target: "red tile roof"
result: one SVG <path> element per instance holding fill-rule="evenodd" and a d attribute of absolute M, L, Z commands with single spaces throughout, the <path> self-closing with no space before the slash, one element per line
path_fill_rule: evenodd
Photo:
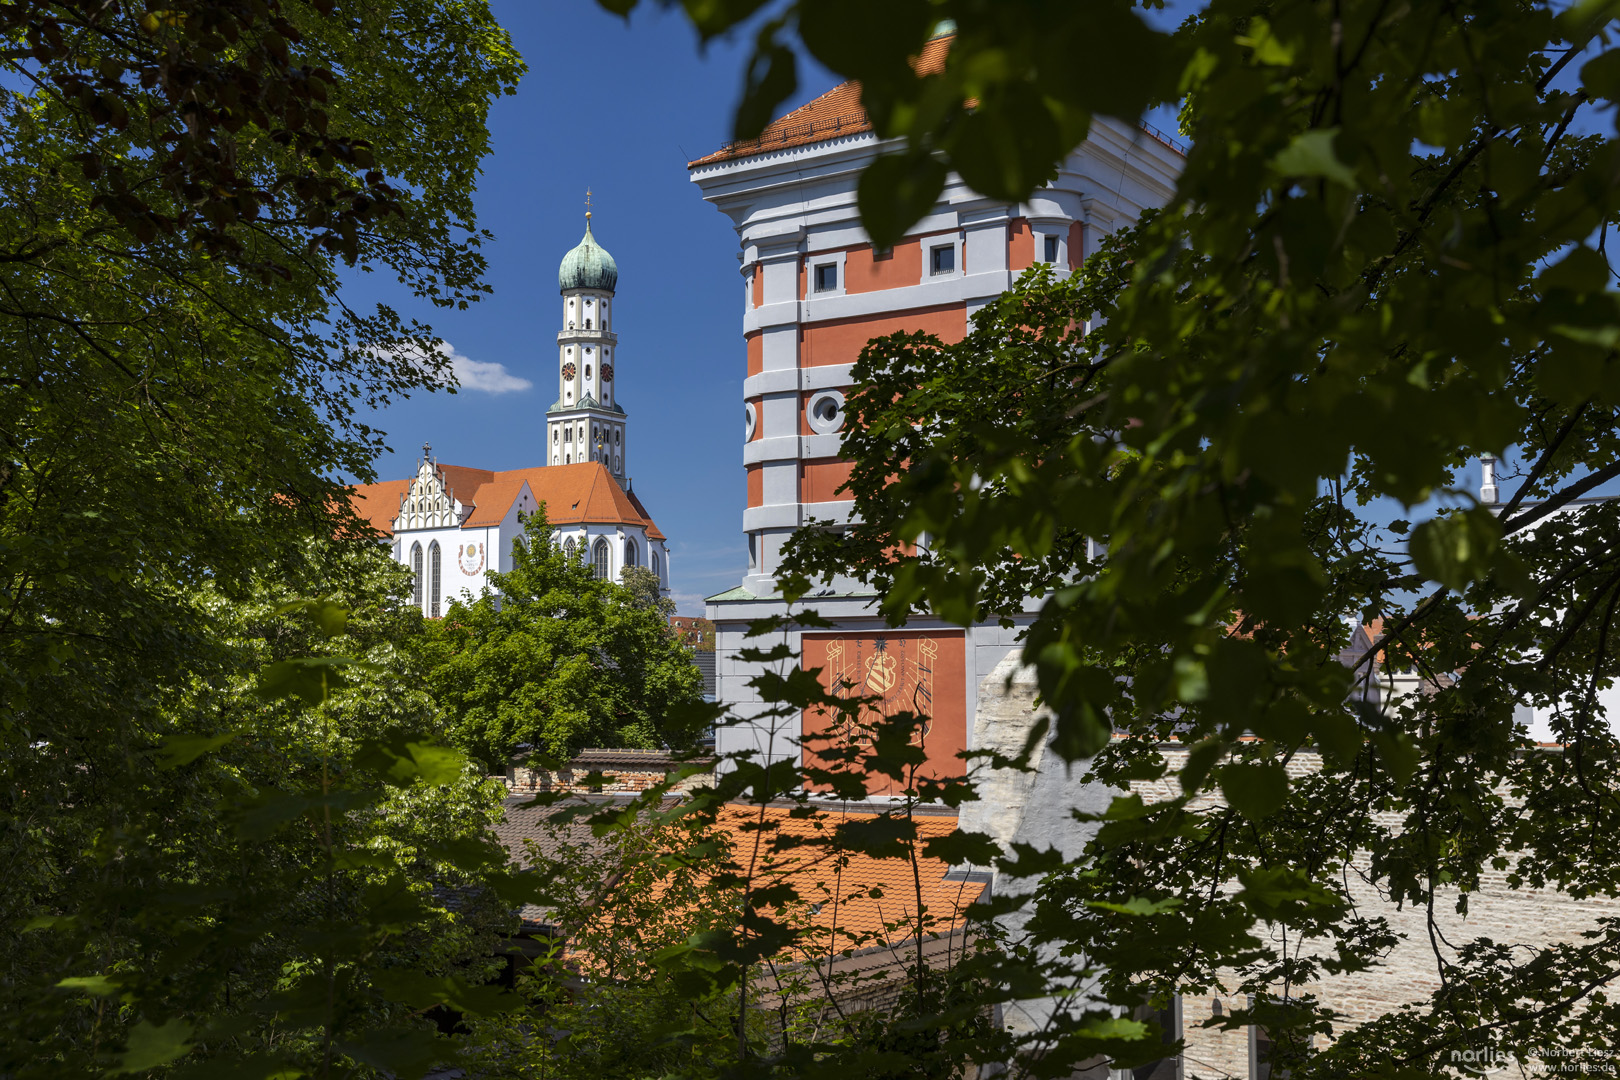
<path fill-rule="evenodd" d="M 871 131 L 872 125 L 860 103 L 860 83 L 848 80 L 769 124 L 756 139 L 731 142 L 703 157 L 689 162 L 688 169 Z M 954 33 L 932 39 L 925 44 L 914 66 L 920 76 L 942 72 Z M 1176 139 L 1145 123 L 1138 123 L 1140 130 L 1176 153 L 1185 156 L 1187 150 Z M 970 100 L 967 104 L 971 109 L 977 102 Z"/>
<path fill-rule="evenodd" d="M 666 540 L 638 498 L 623 489 L 600 462 L 587 462 L 494 472 L 444 464 L 437 466 L 456 499 L 475 508 L 462 524 L 463 528 L 485 527 L 503 521 L 526 484 L 537 502 L 545 503 L 548 520 L 554 525 L 592 524 L 629 525 L 643 528 L 649 540 Z M 392 524 L 411 482 L 407 479 L 353 487 L 355 511 L 386 537 L 393 535 Z"/>
<path fill-rule="evenodd" d="M 392 536 L 392 522 L 398 515 L 401 502 L 409 490 L 411 479 L 385 481 L 367 485 L 357 485 L 351 489 L 353 508 L 356 514 L 385 536 Z"/>
<path fill-rule="evenodd" d="M 789 807 L 732 805 L 726 807 L 717 822 L 730 841 L 733 861 L 744 871 L 751 868 L 759 886 L 782 880 L 791 883 L 804 903 L 812 905 L 808 920 L 824 948 L 830 944 L 837 949 L 890 945 L 915 936 L 920 898 L 926 933 L 950 932 L 963 924 L 966 908 L 980 898 L 985 882 L 945 879 L 951 867 L 942 860 L 919 853 L 916 875 L 908 858 L 878 858 L 843 845 L 832 839 L 840 825 L 863 826 L 876 820 L 878 814 L 824 810 L 807 817 L 794 817 Z M 930 815 L 913 818 L 920 842 L 956 832 L 957 816 Z"/>
<path fill-rule="evenodd" d="M 838 137 L 872 131 L 872 125 L 860 103 L 860 83 L 847 81 L 769 124 L 757 139 L 730 143 L 719 150 L 689 163 L 689 168 L 781 149 L 819 142 Z M 943 69 L 945 58 L 954 34 L 933 38 L 925 44 L 915 66 L 920 75 L 933 74 Z"/>

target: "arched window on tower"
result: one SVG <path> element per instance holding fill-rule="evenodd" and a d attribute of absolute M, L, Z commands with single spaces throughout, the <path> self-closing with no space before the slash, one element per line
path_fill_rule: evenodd
<path fill-rule="evenodd" d="M 655 577 L 662 581 L 661 574 L 660 557 L 657 551 L 650 552 L 650 568 Z"/>
<path fill-rule="evenodd" d="M 570 564 L 575 562 L 577 555 L 575 540 L 571 537 L 564 542 L 563 549 L 566 561 Z"/>
<path fill-rule="evenodd" d="M 610 569 L 610 553 L 608 541 L 604 538 L 598 538 L 593 547 L 593 573 L 596 578 L 602 580 L 608 580 Z"/>
<path fill-rule="evenodd" d="M 639 565 L 639 552 L 638 547 L 634 540 L 627 538 L 625 542 L 625 548 L 624 563 L 625 567 L 632 567 Z"/>
<path fill-rule="evenodd" d="M 423 576 L 423 551 L 419 542 L 412 545 L 411 562 L 413 574 L 413 588 L 414 602 L 418 610 L 422 609 L 424 587 Z"/>
<path fill-rule="evenodd" d="M 429 616 L 436 618 L 441 616 L 441 550 L 439 542 L 435 541 L 430 544 L 429 553 L 429 608 Z"/>

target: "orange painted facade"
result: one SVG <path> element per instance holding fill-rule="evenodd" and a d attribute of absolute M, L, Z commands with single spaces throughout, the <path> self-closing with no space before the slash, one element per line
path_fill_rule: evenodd
<path fill-rule="evenodd" d="M 847 492 L 839 493 L 838 489 L 849 479 L 852 471 L 852 462 L 830 458 L 801 461 L 800 474 L 800 497 L 802 502 L 812 503 L 849 500 L 853 496 Z"/>
<path fill-rule="evenodd" d="M 760 374 L 763 370 L 763 334 L 759 330 L 745 335 L 746 349 L 747 375 L 752 376 Z"/>
<path fill-rule="evenodd" d="M 1070 224 L 1068 239 L 1068 263 L 1071 270 L 1078 268 L 1083 261 L 1083 251 L 1084 225 L 1077 221 Z"/>
<path fill-rule="evenodd" d="M 850 249 L 845 255 L 845 292 L 849 294 L 862 293 L 917 284 L 921 277 L 922 242 L 919 237 L 899 243 L 884 257 L 879 258 L 869 245 Z"/>
<path fill-rule="evenodd" d="M 956 755 L 966 749 L 965 643 L 962 631 L 865 632 L 804 633 L 800 666 L 808 670 L 819 669 L 818 680 L 831 693 L 847 697 L 873 697 L 881 699 L 876 706 L 865 706 L 857 719 L 831 713 L 817 706 L 805 711 L 802 722 L 807 764 L 817 764 L 816 747 L 869 741 L 871 729 L 879 718 L 907 710 L 928 718 L 916 737 L 926 751 L 926 763 L 920 772 L 937 777 L 963 776 L 966 764 Z M 896 785 L 887 777 L 875 775 L 868 778 L 868 792 L 876 794 L 896 794 Z"/>
<path fill-rule="evenodd" d="M 746 465 L 747 497 L 747 507 L 752 508 L 763 505 L 763 466 L 759 464 Z"/>
<path fill-rule="evenodd" d="M 1036 258 L 1034 234 L 1025 218 L 1016 218 L 1009 224 L 1008 256 L 1009 268 L 1015 276 L 1035 263 Z"/>
<path fill-rule="evenodd" d="M 763 274 L 760 267 L 756 266 L 752 272 L 751 279 L 751 290 L 753 306 L 757 308 L 763 304 L 764 282 Z"/>
<path fill-rule="evenodd" d="M 966 305 L 958 303 L 930 308 L 921 308 L 896 313 L 828 321 L 805 326 L 802 331 L 800 365 L 806 367 L 853 363 L 869 340 L 900 331 L 922 331 L 932 333 L 948 344 L 957 342 L 966 335 Z"/>

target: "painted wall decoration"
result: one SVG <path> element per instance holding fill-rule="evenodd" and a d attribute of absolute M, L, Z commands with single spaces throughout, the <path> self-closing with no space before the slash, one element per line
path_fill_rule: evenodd
<path fill-rule="evenodd" d="M 468 543 L 464 545 L 458 545 L 458 564 L 463 574 L 467 576 L 476 576 L 484 570 L 484 545 Z"/>
<path fill-rule="evenodd" d="M 821 669 L 819 680 L 828 691 L 850 697 L 879 697 L 882 703 L 853 723 L 815 707 L 804 712 L 802 733 L 812 737 L 832 734 L 835 738 L 868 741 L 870 724 L 881 716 L 909 710 L 928 717 L 918 737 L 927 752 L 927 772 L 938 777 L 961 776 L 967 764 L 955 756 L 967 745 L 965 690 L 965 641 L 961 631 L 882 631 L 867 633 L 803 634 L 801 663 L 804 670 Z M 890 780 L 877 776 L 868 782 L 870 793 L 889 793 Z M 805 748 L 811 764 L 815 764 L 815 738 Z"/>

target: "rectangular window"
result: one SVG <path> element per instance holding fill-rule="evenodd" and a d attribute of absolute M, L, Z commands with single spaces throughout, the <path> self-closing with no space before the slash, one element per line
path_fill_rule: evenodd
<path fill-rule="evenodd" d="M 814 287 L 816 292 L 822 292 L 835 291 L 838 286 L 838 267 L 835 263 L 816 265 L 814 271 Z"/>
<path fill-rule="evenodd" d="M 874 248 L 872 255 L 873 261 L 884 261 L 892 259 L 894 250 L 892 246 L 887 247 Z"/>
<path fill-rule="evenodd" d="M 1054 235 L 1047 235 L 1044 239 L 1045 263 L 1054 264 L 1058 261 L 1059 247 L 1059 239 Z"/>
<path fill-rule="evenodd" d="M 1137 1010 L 1135 1018 L 1152 1024 L 1158 1028 L 1160 1042 L 1166 1050 L 1166 1055 L 1152 1062 L 1134 1067 L 1129 1074 L 1133 1080 L 1177 1080 L 1181 1072 L 1179 1058 L 1168 1053 L 1181 1038 L 1181 1001 L 1178 995 L 1163 1007 L 1143 1006 Z"/>
<path fill-rule="evenodd" d="M 955 272 L 955 244 L 932 247 L 930 254 L 930 275 L 938 275 L 951 274 Z"/>

